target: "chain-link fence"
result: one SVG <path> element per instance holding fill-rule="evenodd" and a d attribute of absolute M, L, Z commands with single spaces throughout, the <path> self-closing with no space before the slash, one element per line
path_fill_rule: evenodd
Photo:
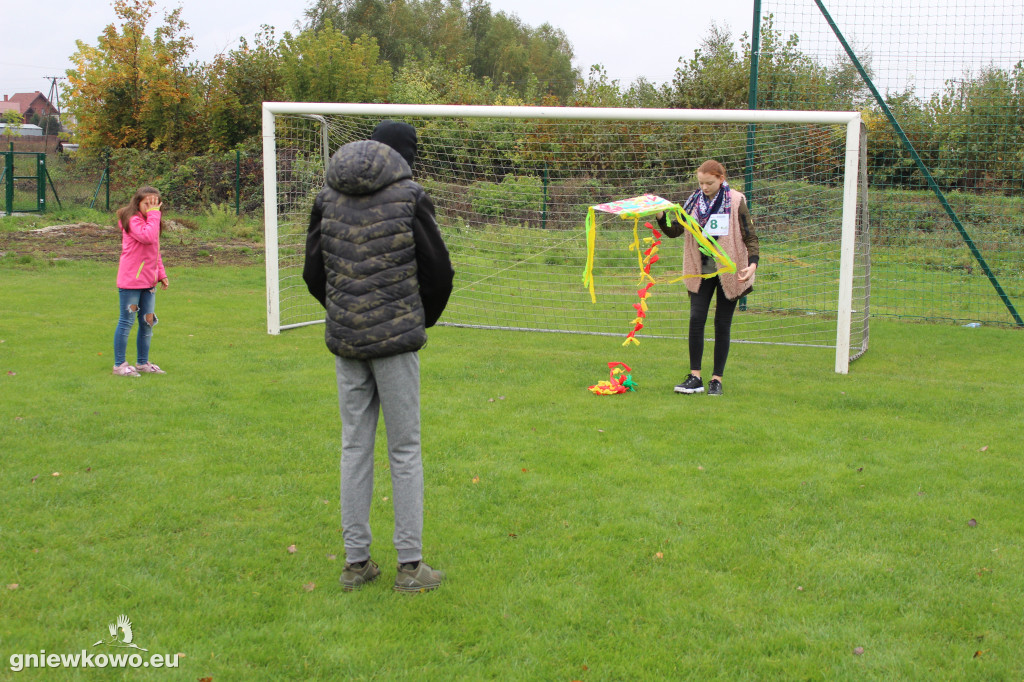
<path fill-rule="evenodd" d="M 1017 0 L 855 0 L 766 0 L 761 4 L 762 24 L 770 29 L 755 54 L 761 61 L 757 95 L 758 108 L 861 109 L 867 123 L 871 237 L 871 315 L 1024 326 L 1024 150 L 1024 4 Z"/>
<path fill-rule="evenodd" d="M 0 177 L 0 184 L 6 191 L 0 193 L 0 213 L 7 213 L 40 210 L 38 192 L 45 192 L 45 211 L 70 206 L 83 206 L 112 211 L 128 203 L 135 190 L 144 185 L 154 186 L 161 191 L 166 205 L 178 212 L 200 213 L 214 207 L 239 214 L 261 214 L 263 209 L 262 151 L 249 147 L 181 159 L 162 151 L 128 149 L 102 150 L 97 153 L 88 153 L 84 150 L 52 150 L 45 154 L 46 176 L 41 190 L 34 169 L 42 152 L 13 151 L 13 146 L 3 154 L 10 154 L 14 169 L 11 187 L 7 189 L 8 176 Z"/>

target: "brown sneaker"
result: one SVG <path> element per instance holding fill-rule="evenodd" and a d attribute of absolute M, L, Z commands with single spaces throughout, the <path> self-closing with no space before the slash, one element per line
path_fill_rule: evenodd
<path fill-rule="evenodd" d="M 343 591 L 350 592 L 360 588 L 364 585 L 372 582 L 378 578 L 380 574 L 379 566 L 369 558 L 361 568 L 355 568 L 353 564 L 347 563 L 340 579 Z"/>
<path fill-rule="evenodd" d="M 414 570 L 411 564 L 402 564 L 398 566 L 395 582 L 393 589 L 398 592 L 415 593 L 430 591 L 439 587 L 444 576 L 443 572 L 435 570 L 421 560 Z"/>

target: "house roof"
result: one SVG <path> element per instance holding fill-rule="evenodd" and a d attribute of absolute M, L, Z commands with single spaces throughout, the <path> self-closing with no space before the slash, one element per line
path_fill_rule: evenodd
<path fill-rule="evenodd" d="M 45 99 L 40 91 L 36 91 L 32 93 L 16 93 L 9 98 L 9 101 L 14 101 L 24 105 L 25 106 L 31 105 L 34 100 L 38 97 Z"/>
<path fill-rule="evenodd" d="M 23 113 L 36 102 L 39 98 L 52 109 L 56 109 L 40 91 L 36 91 L 31 93 L 16 93 L 8 98 L 4 102 L 0 102 L 0 112 L 17 107 L 18 111 Z"/>

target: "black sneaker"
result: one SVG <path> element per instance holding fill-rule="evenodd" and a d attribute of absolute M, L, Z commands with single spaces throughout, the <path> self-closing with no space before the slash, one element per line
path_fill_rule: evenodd
<path fill-rule="evenodd" d="M 719 396 L 723 394 L 723 390 L 722 385 L 720 381 L 716 379 L 712 379 L 709 383 L 708 388 L 708 395 Z"/>
<path fill-rule="evenodd" d="M 677 393 L 690 394 L 704 392 L 704 387 L 701 378 L 694 375 L 690 374 L 684 382 L 674 387 L 674 391 Z"/>

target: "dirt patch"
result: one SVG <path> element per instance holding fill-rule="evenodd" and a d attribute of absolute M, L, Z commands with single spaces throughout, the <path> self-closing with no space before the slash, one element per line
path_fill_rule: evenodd
<path fill-rule="evenodd" d="M 0 255 L 17 258 L 24 256 L 47 260 L 92 260 L 116 263 L 120 257 L 121 238 L 117 227 L 89 223 L 51 226 L 28 231 L 0 232 Z M 161 239 L 161 254 L 167 267 L 187 265 L 249 265 L 263 262 L 263 247 L 261 243 L 230 240 L 219 242 L 201 242 L 186 228 L 175 223 L 170 226 L 166 224 Z"/>

